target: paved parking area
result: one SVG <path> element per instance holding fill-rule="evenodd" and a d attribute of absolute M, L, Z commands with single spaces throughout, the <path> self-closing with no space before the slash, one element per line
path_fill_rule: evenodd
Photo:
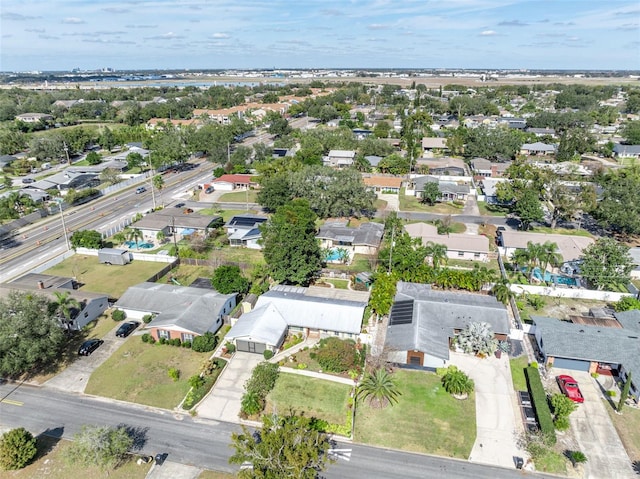
<path fill-rule="evenodd" d="M 256 365 L 265 360 L 261 354 L 257 354 L 242 352 L 236 352 L 220 376 L 217 380 L 215 385 L 208 395 L 201 403 L 197 409 L 198 416 L 203 418 L 238 423 L 242 396 L 244 393 L 244 385 L 246 381 L 251 375 L 253 369 Z"/>
<path fill-rule="evenodd" d="M 599 479 L 604 478 L 617 478 L 621 479 L 639 477 L 633 472 L 630 460 L 608 414 L 606 400 L 603 396 L 595 380 L 586 372 L 552 368 L 553 378 L 562 374 L 568 374 L 574 377 L 577 381 L 585 400 L 569 417 L 574 436 L 582 452 L 586 455 L 588 460 L 584 465 L 585 478 Z"/>
<path fill-rule="evenodd" d="M 450 352 L 450 362 L 469 375 L 475 381 L 477 436 L 468 461 L 494 465 L 509 468 L 515 468 L 515 457 L 528 458 L 528 454 L 518 447 L 518 439 L 523 431 L 522 421 L 513 388 L 508 356 L 503 354 L 502 358 L 489 357 L 481 359 L 469 354 Z"/>
<path fill-rule="evenodd" d="M 83 393 L 90 377 L 94 370 L 107 360 L 127 339 L 117 338 L 115 334 L 118 324 L 103 338 L 104 343 L 89 356 L 80 356 L 62 372 L 44 383 L 43 386 L 63 390 L 67 392 Z"/>
<path fill-rule="evenodd" d="M 180 464 L 173 462 L 165 461 L 161 466 L 153 465 L 146 476 L 146 479 L 194 479 L 198 478 L 202 471 L 202 469 L 192 466 Z"/>

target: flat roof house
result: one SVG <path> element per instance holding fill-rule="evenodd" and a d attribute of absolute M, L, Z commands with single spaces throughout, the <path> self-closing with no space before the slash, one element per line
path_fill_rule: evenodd
<path fill-rule="evenodd" d="M 24 113 L 16 116 L 15 119 L 17 121 L 21 121 L 25 123 L 36 123 L 41 122 L 53 121 L 53 116 L 49 114 L 39 113 Z"/>
<path fill-rule="evenodd" d="M 481 235 L 458 234 L 452 233 L 445 235 L 438 235 L 436 226 L 421 222 L 404 225 L 404 230 L 413 238 L 420 238 L 424 246 L 428 243 L 442 244 L 447 247 L 447 257 L 450 259 L 461 259 L 486 262 L 489 261 L 489 241 L 488 237 Z"/>
<path fill-rule="evenodd" d="M 254 309 L 250 312 L 242 315 L 224 338 L 234 342 L 238 350 L 260 354 L 267 350 L 276 351 L 288 333 L 300 333 L 307 337 L 317 338 L 331 336 L 356 339 L 360 333 L 364 312 L 368 303 L 369 293 L 365 292 L 324 288 L 311 286 L 307 288 L 281 285 L 276 285 L 269 291 L 259 297 Z"/>
<path fill-rule="evenodd" d="M 150 334 L 157 340 L 161 338 L 170 339 L 178 338 L 182 341 L 192 341 L 194 337 L 202 335 L 207 332 L 215 333 L 222 325 L 224 316 L 229 314 L 235 308 L 237 294 L 222 294 L 214 290 L 201 288 L 146 282 L 128 288 L 114 306 L 124 311 L 129 318 L 142 319 L 146 314 L 151 314 L 155 317 L 146 327 L 150 330 Z"/>
<path fill-rule="evenodd" d="M 72 307 L 70 312 L 71 322 L 63 325 L 74 330 L 80 330 L 92 321 L 98 318 L 109 306 L 109 299 L 107 294 L 86 292 L 78 289 L 74 289 L 75 282 L 72 278 L 33 273 L 29 273 L 11 282 L 0 284 L 0 298 L 4 298 L 13 291 L 34 293 L 43 295 L 52 301 L 57 301 L 56 293 L 68 294 L 70 298 L 75 300 L 80 304 L 79 308 Z M 62 322 L 66 321 L 61 317 Z"/>
<path fill-rule="evenodd" d="M 344 168 L 353 165 L 354 160 L 357 152 L 350 150 L 330 150 L 327 156 L 323 157 L 323 165 L 335 168 Z"/>
<path fill-rule="evenodd" d="M 435 368 L 445 366 L 449 358 L 449 349 L 455 336 L 472 322 L 484 322 L 489 324 L 497 339 L 506 340 L 510 330 L 510 325 L 506 307 L 492 296 L 478 294 L 431 290 L 431 285 L 402 282 L 398 282 L 396 294 L 390 315 L 384 347 L 389 351 L 387 357 L 390 362 L 409 366 Z"/>

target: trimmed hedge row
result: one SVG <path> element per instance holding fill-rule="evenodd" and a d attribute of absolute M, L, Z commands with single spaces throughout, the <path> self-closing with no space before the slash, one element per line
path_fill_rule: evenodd
<path fill-rule="evenodd" d="M 541 381 L 538 369 L 530 366 L 525 369 L 525 374 L 532 401 L 544 440 L 548 445 L 552 445 L 556 443 L 556 438 L 555 429 L 545 390 Z"/>

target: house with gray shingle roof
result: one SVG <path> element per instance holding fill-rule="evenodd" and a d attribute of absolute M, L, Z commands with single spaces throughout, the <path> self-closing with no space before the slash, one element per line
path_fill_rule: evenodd
<path fill-rule="evenodd" d="M 510 325 L 506 307 L 492 296 L 477 294 L 434 290 L 427 284 L 399 282 L 390 315 L 384 347 L 389 351 L 388 360 L 395 363 L 419 367 L 437 368 L 445 366 L 449 358 L 449 351 L 456 334 L 473 322 L 484 322 L 489 324 L 497 339 L 506 340 L 510 330 Z"/>
<path fill-rule="evenodd" d="M 541 142 L 537 142 L 533 143 L 526 143 L 522 145 L 520 150 L 520 154 L 525 155 L 551 155 L 555 154 L 557 148 L 556 145 L 548 144 Z"/>
<path fill-rule="evenodd" d="M 459 183 L 452 181 L 442 181 L 436 177 L 430 175 L 417 177 L 413 180 L 414 184 L 414 189 L 416 197 L 421 197 L 427 183 L 437 183 L 440 193 L 439 201 L 453 201 L 455 200 L 466 201 L 467 197 L 470 193 L 471 189 L 470 185 L 463 182 Z"/>
<path fill-rule="evenodd" d="M 124 311 L 128 318 L 141 319 L 146 315 L 150 314 L 155 317 L 146 327 L 150 330 L 150 334 L 157 340 L 161 338 L 188 341 L 209 331 L 215 333 L 222 325 L 224 315 L 228 315 L 236 305 L 237 294 L 221 294 L 215 290 L 149 282 L 145 282 L 128 288 L 116 303 L 115 307 Z"/>
<path fill-rule="evenodd" d="M 640 145 L 633 145 L 615 144 L 613 148 L 613 152 L 615 157 L 622 158 L 636 158 L 640 159 Z"/>
<path fill-rule="evenodd" d="M 640 376 L 640 310 L 614 313 L 619 327 L 608 327 L 601 325 L 579 324 L 548 317 L 536 316 L 530 317 L 535 325 L 534 336 L 546 364 L 557 368 L 570 369 L 595 373 L 610 373 L 616 375 L 622 380 L 626 380 L 627 374 L 631 372 L 633 378 L 630 393 L 637 401 L 640 396 L 640 385 L 637 380 Z"/>
<path fill-rule="evenodd" d="M 384 228 L 383 224 L 370 222 L 361 224 L 358 228 L 348 227 L 346 221 L 333 221 L 328 222 L 321 226 L 316 237 L 320 240 L 322 248 L 328 249 L 341 248 L 346 249 L 349 253 L 350 259 L 355 254 L 360 254 L 371 255 L 376 254 L 382 239 Z"/>

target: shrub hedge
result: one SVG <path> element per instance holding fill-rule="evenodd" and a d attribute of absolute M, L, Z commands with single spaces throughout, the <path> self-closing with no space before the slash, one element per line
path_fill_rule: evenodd
<path fill-rule="evenodd" d="M 548 402 L 546 393 L 540 378 L 538 369 L 530 366 L 525 369 L 525 374 L 529 390 L 538 421 L 545 443 L 552 445 L 556 443 L 556 439 L 555 428 Z"/>

